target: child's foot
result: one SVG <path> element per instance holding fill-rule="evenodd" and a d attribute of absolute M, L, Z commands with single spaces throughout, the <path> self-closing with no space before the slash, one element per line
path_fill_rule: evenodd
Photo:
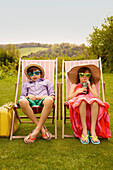
<path fill-rule="evenodd" d="M 50 140 L 52 138 L 52 134 L 47 130 L 45 126 L 43 126 L 43 130 L 41 132 L 41 137 L 46 140 Z"/>
<path fill-rule="evenodd" d="M 34 143 L 36 139 L 36 138 L 31 136 L 32 133 L 29 134 L 29 135 L 24 138 L 24 142 L 27 143 Z"/>
<path fill-rule="evenodd" d="M 91 134 L 90 139 L 93 144 L 100 144 L 100 141 L 97 136 L 95 131 L 92 131 Z"/>
<path fill-rule="evenodd" d="M 82 142 L 80 143 L 87 144 L 89 143 L 89 134 L 87 134 L 87 130 L 84 130 L 82 133 L 80 141 Z"/>
<path fill-rule="evenodd" d="M 37 138 L 37 134 L 34 135 L 35 128 L 29 135 L 24 138 L 24 142 L 27 143 L 34 143 Z"/>

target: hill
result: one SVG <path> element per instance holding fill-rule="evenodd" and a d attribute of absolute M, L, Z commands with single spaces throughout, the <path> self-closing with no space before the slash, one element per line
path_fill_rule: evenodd
<path fill-rule="evenodd" d="M 27 47 L 25 48 L 21 48 L 19 49 L 20 55 L 21 56 L 27 56 L 33 53 L 36 53 L 38 51 L 43 51 L 48 49 L 49 48 L 39 47 Z"/>
<path fill-rule="evenodd" d="M 85 46 L 84 44 L 80 45 L 71 44 L 69 43 L 53 44 L 54 45 L 50 44 L 45 44 L 35 43 L 31 42 L 33 43 L 27 43 L 15 44 L 11 44 L 3 45 L 5 44 L 0 44 L 0 47 L 6 50 L 11 51 L 12 48 L 14 52 L 15 49 L 19 49 L 20 55 L 20 56 L 25 58 L 26 56 L 26 58 L 39 57 L 45 58 L 46 56 L 46 58 L 59 57 L 75 57 L 79 55 L 83 54 L 84 48 L 85 50 Z"/>
<path fill-rule="evenodd" d="M 74 44 L 64 43 L 60 43 L 62 44 L 54 44 L 49 47 L 43 47 L 38 48 L 38 51 L 36 47 L 36 51 L 37 50 L 36 52 L 34 48 L 31 48 L 30 52 L 29 53 L 26 57 L 28 58 L 37 57 L 37 56 L 40 57 L 48 58 L 55 57 L 63 56 L 74 57 L 82 54 L 85 48 L 85 45 L 83 44 L 78 46 Z M 26 47 L 26 50 L 30 51 L 28 49 Z"/>

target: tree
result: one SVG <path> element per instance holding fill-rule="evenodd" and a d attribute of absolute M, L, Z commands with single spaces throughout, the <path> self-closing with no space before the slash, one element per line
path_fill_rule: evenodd
<path fill-rule="evenodd" d="M 101 26 L 101 28 L 95 27 L 93 27 L 94 30 L 92 34 L 90 34 L 87 40 L 89 43 L 89 45 L 88 50 L 95 55 L 97 59 L 98 58 L 101 57 L 103 66 L 103 69 L 104 71 L 113 72 L 113 66 L 112 68 L 113 58 L 113 16 L 109 17 L 106 18 L 108 19 L 104 19 L 104 23 Z"/>

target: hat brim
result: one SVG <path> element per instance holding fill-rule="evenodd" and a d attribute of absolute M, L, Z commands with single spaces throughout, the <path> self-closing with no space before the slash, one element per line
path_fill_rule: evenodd
<path fill-rule="evenodd" d="M 24 70 L 24 72 L 27 78 L 30 79 L 30 77 L 27 72 L 27 70 L 31 67 L 37 67 L 37 69 L 40 69 L 42 73 L 42 76 L 40 77 L 44 78 L 45 73 L 44 70 L 40 65 L 36 64 L 30 64 L 26 66 Z"/>
<path fill-rule="evenodd" d="M 100 79 L 100 74 L 101 74 L 100 70 L 96 65 L 90 64 L 91 65 L 86 65 L 76 66 L 74 67 L 67 73 L 68 77 L 72 84 L 74 84 L 78 83 L 78 70 L 82 67 L 86 67 L 90 69 L 92 76 L 94 80 L 95 84 L 97 84 Z"/>

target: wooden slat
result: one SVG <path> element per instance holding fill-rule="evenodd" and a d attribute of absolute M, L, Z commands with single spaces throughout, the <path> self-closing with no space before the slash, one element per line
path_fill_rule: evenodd
<path fill-rule="evenodd" d="M 73 135 L 64 135 L 64 137 L 71 138 L 75 138 L 75 136 Z"/>
<path fill-rule="evenodd" d="M 23 139 L 27 136 L 12 136 L 13 139 Z M 43 137 L 39 136 L 36 138 L 40 139 Z M 55 135 L 52 135 L 52 138 L 55 138 Z"/>
<path fill-rule="evenodd" d="M 64 139 L 64 61 L 63 59 L 62 66 L 62 139 Z"/>

